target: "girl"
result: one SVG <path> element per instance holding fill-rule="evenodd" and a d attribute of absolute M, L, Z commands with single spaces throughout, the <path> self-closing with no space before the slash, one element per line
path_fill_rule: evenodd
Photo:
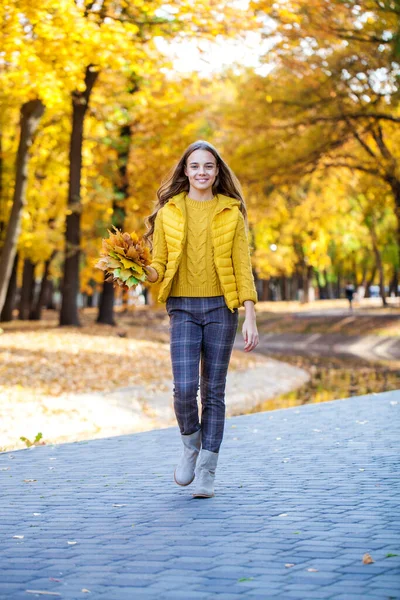
<path fill-rule="evenodd" d="M 197 141 L 189 146 L 170 175 L 157 192 L 158 202 L 153 213 L 145 220 L 150 227 L 144 237 L 153 241 L 152 264 L 146 269 L 149 282 L 161 282 L 158 301 L 165 304 L 170 320 L 170 349 L 174 383 L 174 408 L 183 444 L 183 451 L 174 473 L 175 482 L 182 486 L 190 485 L 196 476 L 194 497 L 214 497 L 214 481 L 219 451 L 223 436 L 225 417 L 225 389 L 227 372 L 238 323 L 238 307 L 245 306 L 245 319 L 242 330 L 246 352 L 253 350 L 259 342 L 254 305 L 258 300 L 253 277 L 247 233 L 247 213 L 238 180 L 213 146 L 205 141 Z M 199 386 L 201 395 L 201 424 L 199 420 L 197 397 Z M 201 361 L 201 378 L 199 384 L 199 365 Z"/>

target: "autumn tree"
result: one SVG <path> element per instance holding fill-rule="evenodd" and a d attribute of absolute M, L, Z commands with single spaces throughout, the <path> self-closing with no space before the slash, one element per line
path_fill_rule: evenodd
<path fill-rule="evenodd" d="M 272 140 L 279 140 L 280 146 L 290 157 L 285 166 L 285 173 L 308 173 L 317 168 L 339 167 L 372 175 L 379 178 L 389 186 L 393 194 L 398 225 L 398 241 L 400 249 L 400 120 L 399 106 L 400 92 L 398 84 L 400 48 L 400 8 L 398 2 L 386 0 L 368 0 L 362 3 L 338 0 L 315 0 L 305 3 L 287 1 L 283 4 L 260 0 L 254 0 L 252 5 L 259 16 L 268 22 L 264 37 L 274 39 L 273 49 L 264 58 L 276 66 L 273 72 L 257 85 L 264 89 L 264 128 L 270 130 Z"/>
<path fill-rule="evenodd" d="M 7 222 L 0 259 L 0 312 L 2 311 L 12 271 L 20 229 L 22 212 L 26 202 L 28 175 L 28 164 L 34 136 L 46 108 L 51 111 L 63 102 L 65 97 L 76 84 L 76 56 L 74 40 L 71 33 L 77 25 L 78 14 L 74 7 L 63 3 L 55 6 L 53 0 L 45 0 L 38 6 L 24 0 L 12 0 L 0 6 L 2 59 L 2 69 L 0 73 L 0 99 L 3 122 L 7 128 L 7 122 L 16 107 L 20 115 L 19 124 L 19 142 L 15 164 L 15 173 L 13 185 L 13 196 L 8 209 L 8 202 L 1 205 L 5 213 L 1 217 L 2 224 Z M 57 66 L 53 58 L 57 56 Z"/>

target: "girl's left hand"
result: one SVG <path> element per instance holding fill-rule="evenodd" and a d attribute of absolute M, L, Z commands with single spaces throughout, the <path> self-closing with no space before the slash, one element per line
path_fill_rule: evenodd
<path fill-rule="evenodd" d="M 243 324 L 242 331 L 245 343 L 244 351 L 248 352 L 254 349 L 258 345 L 259 341 L 259 337 L 257 329 L 255 317 L 246 317 Z"/>

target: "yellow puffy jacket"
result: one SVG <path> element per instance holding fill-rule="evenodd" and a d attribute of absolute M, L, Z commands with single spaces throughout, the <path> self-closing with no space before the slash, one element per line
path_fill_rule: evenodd
<path fill-rule="evenodd" d="M 217 199 L 217 206 L 213 215 L 211 225 L 211 237 L 213 246 L 215 267 L 219 278 L 227 306 L 233 313 L 235 308 L 242 306 L 245 300 L 252 300 L 255 304 L 258 299 L 253 276 L 247 234 L 244 224 L 244 219 L 240 209 L 240 202 L 236 199 L 218 194 Z M 187 233 L 187 225 L 185 199 L 185 191 L 171 198 L 157 213 L 153 241 L 153 259 L 150 266 L 154 267 L 159 274 L 157 282 L 162 282 L 158 297 L 158 302 L 165 303 L 171 290 L 173 278 L 177 271 L 185 245 Z"/>

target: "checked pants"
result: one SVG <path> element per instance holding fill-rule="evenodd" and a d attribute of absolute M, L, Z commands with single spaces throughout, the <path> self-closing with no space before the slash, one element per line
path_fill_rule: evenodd
<path fill-rule="evenodd" d="M 227 372 L 238 324 L 238 308 L 233 312 L 227 307 L 224 296 L 202 297 L 180 297 L 168 296 L 166 306 L 170 321 L 170 350 L 174 384 L 174 409 L 181 435 L 189 435 L 202 428 L 202 447 L 212 452 L 218 452 L 223 438 L 225 418 L 225 392 Z M 199 386 L 201 401 L 201 423 L 200 425 L 197 398 Z"/>

